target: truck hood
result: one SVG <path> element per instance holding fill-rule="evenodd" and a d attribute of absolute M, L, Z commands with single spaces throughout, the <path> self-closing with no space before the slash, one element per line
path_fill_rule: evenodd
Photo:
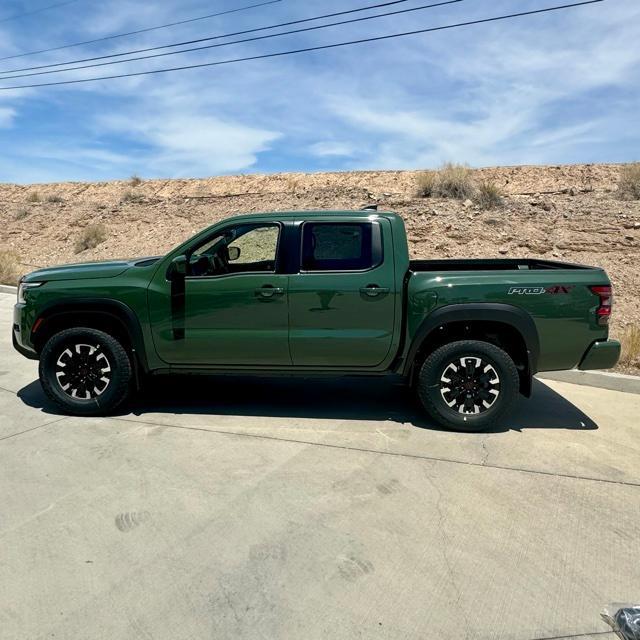
<path fill-rule="evenodd" d="M 43 268 L 28 274 L 22 280 L 26 282 L 45 281 L 54 281 L 84 279 L 109 278 L 114 277 L 119 275 L 128 269 L 137 265 L 143 266 L 147 266 L 158 260 L 159 257 L 140 258 L 128 260 L 103 261 L 69 264 Z"/>

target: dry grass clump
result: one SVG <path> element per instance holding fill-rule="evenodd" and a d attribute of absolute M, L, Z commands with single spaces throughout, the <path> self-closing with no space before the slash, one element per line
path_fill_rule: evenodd
<path fill-rule="evenodd" d="M 423 197 L 435 197 L 465 199 L 472 197 L 476 191 L 473 182 L 471 169 L 467 166 L 458 164 L 448 163 L 436 171 L 428 171 L 421 173 L 418 177 L 418 194 Z"/>
<path fill-rule="evenodd" d="M 473 198 L 474 203 L 483 210 L 489 210 L 498 208 L 503 206 L 504 202 L 500 188 L 493 182 L 489 181 L 483 181 L 480 184 Z"/>
<path fill-rule="evenodd" d="M 135 175 L 132 175 L 129 181 L 129 184 L 133 187 L 139 186 L 143 181 L 137 174 L 133 174 Z"/>
<path fill-rule="evenodd" d="M 626 330 L 622 337 L 621 341 L 622 345 L 621 364 L 638 366 L 640 363 L 640 325 L 633 325 Z"/>
<path fill-rule="evenodd" d="M 0 284 L 16 285 L 20 276 L 20 270 L 17 253 L 9 250 L 0 250 Z"/>
<path fill-rule="evenodd" d="M 429 170 L 420 173 L 417 177 L 417 183 L 418 187 L 417 194 L 420 197 L 431 197 L 437 195 L 436 191 L 438 183 L 438 172 L 436 171 Z"/>
<path fill-rule="evenodd" d="M 47 197 L 46 200 L 49 203 L 57 204 L 65 202 L 64 201 L 64 200 L 60 195 L 56 194 L 52 194 Z"/>
<path fill-rule="evenodd" d="M 14 219 L 17 221 L 25 219 L 30 214 L 30 210 L 28 208 L 24 207 L 20 207 L 15 211 L 14 215 Z"/>
<path fill-rule="evenodd" d="M 618 186 L 618 193 L 622 199 L 640 200 L 640 163 L 634 163 L 623 167 L 620 171 L 620 180 Z"/>
<path fill-rule="evenodd" d="M 144 196 L 141 194 L 137 194 L 130 191 L 126 191 L 123 195 L 121 199 L 121 203 L 125 204 L 129 203 L 131 204 L 136 203 L 140 203 L 144 201 Z"/>
<path fill-rule="evenodd" d="M 31 191 L 27 197 L 27 202 L 32 203 L 36 203 L 41 202 L 41 197 L 38 191 Z"/>
<path fill-rule="evenodd" d="M 101 224 L 93 224 L 84 228 L 75 244 L 75 253 L 80 253 L 86 250 L 94 248 L 106 240 L 107 236 L 106 228 Z"/>

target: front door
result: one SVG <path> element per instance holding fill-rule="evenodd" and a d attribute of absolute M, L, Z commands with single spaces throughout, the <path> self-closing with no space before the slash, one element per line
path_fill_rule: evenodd
<path fill-rule="evenodd" d="M 385 361 L 391 349 L 393 340 L 397 297 L 394 270 L 393 249 L 390 224 L 384 219 L 365 221 L 360 218 L 351 221 L 307 221 L 302 226 L 302 256 L 300 272 L 290 276 L 289 286 L 290 312 L 290 347 L 294 366 L 333 367 L 377 367 Z"/>
<path fill-rule="evenodd" d="M 155 282 L 149 291 L 153 338 L 159 356 L 167 363 L 181 365 L 277 366 L 291 364 L 288 345 L 288 276 L 276 272 L 278 242 L 281 230 L 278 224 L 245 223 L 218 232 L 187 254 L 187 275 L 179 284 Z"/>

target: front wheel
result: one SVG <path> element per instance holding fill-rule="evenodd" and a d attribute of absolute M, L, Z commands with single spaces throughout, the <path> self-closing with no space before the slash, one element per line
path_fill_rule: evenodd
<path fill-rule="evenodd" d="M 107 333 L 92 328 L 72 328 L 60 332 L 52 336 L 45 345 L 40 356 L 39 375 L 42 386 L 46 394 L 67 414 L 85 416 L 105 415 L 111 413 L 127 399 L 131 390 L 132 372 L 131 362 L 126 351 L 119 341 Z"/>
<path fill-rule="evenodd" d="M 506 352 L 491 343 L 471 340 L 449 343 L 437 349 L 426 358 L 420 370 L 417 387 L 418 395 L 425 409 L 439 424 L 449 429 L 470 432 L 482 431 L 498 424 L 515 402 L 519 389 L 519 376 L 514 362 Z"/>

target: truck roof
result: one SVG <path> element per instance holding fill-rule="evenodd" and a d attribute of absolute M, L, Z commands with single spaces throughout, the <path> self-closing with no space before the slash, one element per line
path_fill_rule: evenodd
<path fill-rule="evenodd" d="M 307 219 L 316 217 L 337 216 L 343 216 L 367 218 L 373 215 L 388 217 L 393 217 L 400 218 L 399 214 L 389 211 L 361 210 L 299 210 L 297 211 L 271 211 L 245 214 L 241 214 L 236 217 L 258 217 L 271 216 L 283 218 L 302 218 Z"/>

